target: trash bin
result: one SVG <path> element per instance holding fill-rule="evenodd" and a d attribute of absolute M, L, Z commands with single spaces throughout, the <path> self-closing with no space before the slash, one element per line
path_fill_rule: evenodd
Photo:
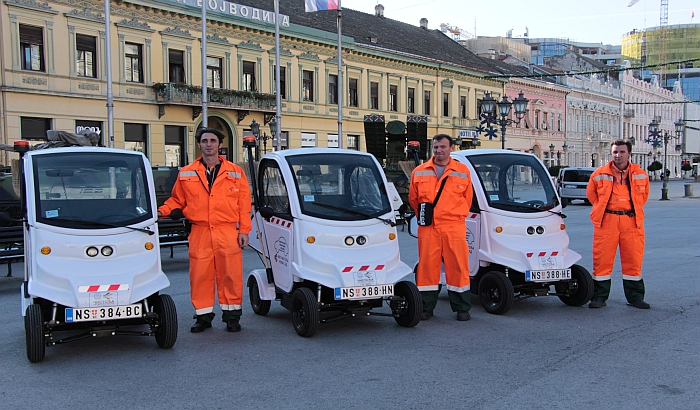
<path fill-rule="evenodd" d="M 685 184 L 684 183 L 685 192 L 684 196 L 687 197 L 692 197 L 693 195 L 693 185 L 689 183 Z"/>

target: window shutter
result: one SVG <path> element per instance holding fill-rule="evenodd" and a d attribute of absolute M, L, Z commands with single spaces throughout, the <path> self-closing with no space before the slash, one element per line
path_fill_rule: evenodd
<path fill-rule="evenodd" d="M 76 44 L 77 50 L 85 51 L 96 52 L 96 37 L 91 36 L 76 34 Z"/>
<path fill-rule="evenodd" d="M 42 28 L 30 26 L 20 25 L 20 43 L 30 44 L 35 45 L 43 45 L 43 32 Z"/>

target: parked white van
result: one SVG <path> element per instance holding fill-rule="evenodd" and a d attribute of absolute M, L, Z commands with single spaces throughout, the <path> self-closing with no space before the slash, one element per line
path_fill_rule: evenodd
<path fill-rule="evenodd" d="M 590 167 L 566 167 L 559 170 L 556 186 L 561 200 L 562 206 L 565 206 L 573 200 L 578 199 L 588 202 L 586 195 L 586 189 L 590 177 L 596 168 Z"/>

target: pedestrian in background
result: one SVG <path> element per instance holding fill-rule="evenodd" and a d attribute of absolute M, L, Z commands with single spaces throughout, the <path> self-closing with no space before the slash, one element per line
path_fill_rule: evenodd
<path fill-rule="evenodd" d="M 644 230 L 644 207 L 649 195 L 649 179 L 647 173 L 637 164 L 631 163 L 629 159 L 632 147 L 630 141 L 618 140 L 611 145 L 612 161 L 594 171 L 587 186 L 587 197 L 592 205 L 590 217 L 594 226 L 593 247 L 593 267 L 594 293 L 588 308 L 600 308 L 605 306 L 611 289 L 611 276 L 618 247 L 620 251 L 624 293 L 629 305 L 641 309 L 649 309 L 650 305 L 644 301 L 645 289 L 642 277 L 642 262 L 644 254 L 645 235 Z"/>
<path fill-rule="evenodd" d="M 469 249 L 466 240 L 466 221 L 472 201 L 472 184 L 468 167 L 451 158 L 450 153 L 455 146 L 451 137 L 445 134 L 438 134 L 433 137 L 433 158 L 418 166 L 412 172 L 409 196 L 409 202 L 415 211 L 418 222 L 418 240 L 419 258 L 416 274 L 416 283 L 421 293 L 423 304 L 422 320 L 428 320 L 432 315 L 438 299 L 441 267 L 444 263 L 447 287 L 452 310 L 457 312 L 457 320 L 466 321 L 470 319 L 469 311 L 471 307 L 470 280 L 468 263 Z"/>
<path fill-rule="evenodd" d="M 170 215 L 172 219 L 187 218 L 193 226 L 188 238 L 189 244 L 191 301 L 195 309 L 196 322 L 191 328 L 191 332 L 198 333 L 210 327 L 215 314 L 213 310 L 216 294 L 222 311 L 222 318 L 229 332 L 237 332 L 241 330 L 239 321 L 242 310 L 243 286 L 241 249 L 249 243 L 248 234 L 252 228 L 250 215 L 251 209 L 251 199 L 249 185 L 243 169 L 218 154 L 225 136 L 217 129 L 203 128 L 196 133 L 196 140 L 202 155 L 191 164 L 181 169 L 169 199 L 158 209 L 159 216 Z"/>

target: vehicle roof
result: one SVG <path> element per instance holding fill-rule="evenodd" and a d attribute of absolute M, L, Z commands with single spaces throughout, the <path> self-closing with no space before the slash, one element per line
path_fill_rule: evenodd
<path fill-rule="evenodd" d="M 368 156 L 373 157 L 371 154 L 365 152 L 347 149 L 331 148 L 296 148 L 292 149 L 269 152 L 262 158 L 280 158 L 280 159 L 293 156 L 316 154 L 328 154 L 332 155 L 341 153 L 343 154 Z"/>
<path fill-rule="evenodd" d="M 91 152 L 106 153 L 115 153 L 122 154 L 144 156 L 141 152 L 129 150 L 113 148 L 88 146 L 76 146 L 72 147 L 65 147 L 51 148 L 29 151 L 25 154 L 31 156 L 48 154 L 69 153 L 87 153 Z"/>
<path fill-rule="evenodd" d="M 514 150 L 492 149 L 472 149 L 468 150 L 463 150 L 450 152 L 452 156 L 458 156 L 462 157 L 483 155 L 488 154 L 506 154 L 530 156 L 533 156 L 533 154 Z"/>

